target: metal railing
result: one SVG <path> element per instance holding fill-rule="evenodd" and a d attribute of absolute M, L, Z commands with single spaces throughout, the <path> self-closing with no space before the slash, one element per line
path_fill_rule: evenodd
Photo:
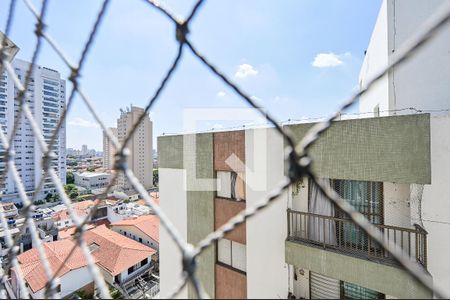
<path fill-rule="evenodd" d="M 391 254 L 382 247 L 357 226 L 354 223 L 351 219 L 347 219 L 304 212 L 287 209 L 288 231 L 288 240 L 305 242 L 320 246 L 326 249 L 332 249 L 363 258 L 372 259 L 376 259 L 386 263 L 396 263 Z M 383 233 L 384 241 L 389 244 L 395 244 L 401 247 L 405 256 L 412 260 L 416 261 L 424 267 L 427 268 L 427 233 L 423 228 L 416 224 L 413 228 L 405 228 L 396 226 L 373 224 Z"/>

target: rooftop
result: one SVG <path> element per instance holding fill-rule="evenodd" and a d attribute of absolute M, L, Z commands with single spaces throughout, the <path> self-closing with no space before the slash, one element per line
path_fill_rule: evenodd
<path fill-rule="evenodd" d="M 108 229 L 104 224 L 86 232 L 84 236 L 87 245 L 89 246 L 94 243 L 98 245 L 98 249 L 92 252 L 93 256 L 97 259 L 99 265 L 108 271 L 114 276 L 126 270 L 157 252 L 153 249 Z"/>
<path fill-rule="evenodd" d="M 123 220 L 111 224 L 111 227 L 116 226 L 132 226 L 136 228 L 151 238 L 155 241 L 159 243 L 159 229 L 160 221 L 158 216 L 154 215 L 145 215 L 137 217 Z"/>
<path fill-rule="evenodd" d="M 72 270 L 78 269 L 87 265 L 87 263 L 81 250 L 78 246 L 74 251 L 72 255 L 69 256 L 70 252 L 76 245 L 74 241 L 70 239 L 65 239 L 48 243 L 44 243 L 43 246 L 45 252 L 52 272 L 55 272 L 60 269 L 57 275 L 60 277 Z M 47 279 L 44 268 L 37 249 L 33 248 L 21 254 L 17 257 L 21 267 L 24 278 L 33 292 L 35 293 L 45 287 L 47 283 Z"/>

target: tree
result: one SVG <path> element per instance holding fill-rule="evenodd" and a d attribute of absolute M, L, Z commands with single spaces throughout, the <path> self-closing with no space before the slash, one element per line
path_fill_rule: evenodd
<path fill-rule="evenodd" d="M 66 184 L 74 184 L 74 174 L 71 172 L 67 172 L 66 177 Z"/>
<path fill-rule="evenodd" d="M 66 184 L 64 187 L 66 193 L 71 199 L 75 199 L 79 195 L 77 187 L 73 184 Z"/>
<path fill-rule="evenodd" d="M 89 172 L 95 172 L 96 168 L 95 170 L 95 167 L 88 167 L 86 170 Z"/>
<path fill-rule="evenodd" d="M 153 184 L 154 186 L 158 186 L 159 180 L 159 173 L 158 169 L 153 169 Z"/>

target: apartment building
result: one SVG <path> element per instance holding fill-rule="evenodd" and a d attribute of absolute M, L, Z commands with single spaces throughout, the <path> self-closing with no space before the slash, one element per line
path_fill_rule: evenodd
<path fill-rule="evenodd" d="M 33 69 L 30 83 L 25 96 L 25 101 L 29 106 L 46 142 L 49 143 L 57 123 L 65 106 L 65 80 L 62 80 L 59 72 L 49 68 L 36 65 Z M 15 153 L 15 163 L 22 182 L 28 195 L 33 196 L 35 187 L 43 176 L 42 156 L 43 154 L 33 133 L 28 119 L 22 117 L 12 143 Z M 5 71 L 0 77 L 0 123 L 5 133 L 10 136 L 19 112 L 18 91 L 9 75 Z M 63 124 L 52 149 L 57 157 L 51 161 L 51 167 L 55 169 L 63 183 L 66 179 L 66 125 Z M 18 192 L 18 188 L 9 171 L 6 177 L 2 180 L 1 193 L 1 201 L 21 202 Z M 15 71 L 20 80 L 24 82 L 30 63 L 15 58 L 13 65 Z M 45 178 L 43 190 L 37 196 L 37 200 L 43 200 L 46 194 L 57 192 L 50 178 Z M 4 161 L 0 166 L 0 171 L 5 169 Z"/>
<path fill-rule="evenodd" d="M 307 179 L 293 186 L 269 207 L 230 233 L 221 241 L 210 247 L 199 257 L 198 274 L 210 296 L 220 298 L 285 298 L 289 296 L 308 298 L 372 297 L 427 298 L 433 296 L 420 285 L 385 252 L 324 198 Z M 446 152 L 450 143 L 450 117 L 420 114 L 337 121 L 311 150 L 314 173 L 383 231 L 388 242 L 400 244 L 410 259 L 419 263 L 432 281 L 448 291 L 449 269 L 446 251 L 448 244 L 443 223 L 450 221 L 448 195 L 450 191 L 445 179 L 450 177 L 450 161 Z M 281 136 L 272 129 L 248 129 L 250 130 L 158 137 L 160 159 L 160 188 L 161 206 L 187 241 L 194 244 L 248 205 L 253 205 L 281 181 L 287 171 L 284 161 L 284 142 Z M 162 294 L 169 292 L 181 274 L 181 255 L 163 229 L 160 234 L 160 269 Z M 288 125 L 297 140 L 301 139 L 313 124 Z M 188 287 L 180 296 L 194 298 L 193 290 Z"/>
<path fill-rule="evenodd" d="M 128 166 L 147 190 L 153 187 L 153 171 L 152 148 L 152 122 L 147 114 L 139 125 L 133 136 L 127 144 L 127 148 L 131 151 L 127 161 Z M 140 116 L 144 113 L 144 109 L 132 105 L 125 110 L 121 110 L 120 118 L 117 121 L 117 135 L 119 142 L 123 143 L 138 120 Z M 131 193 L 133 190 L 122 172 L 118 178 L 117 185 L 123 190 Z"/>
<path fill-rule="evenodd" d="M 103 132 L 103 167 L 107 170 L 112 170 L 114 169 L 115 155 L 115 151 L 112 142 L 108 139 L 107 135 Z M 111 128 L 108 128 L 113 135 L 117 137 L 117 128 L 109 127 Z"/>
<path fill-rule="evenodd" d="M 450 62 L 448 55 L 450 36 L 450 26 L 445 26 L 412 57 L 402 65 L 395 68 L 388 74 L 367 93 L 361 97 L 360 106 L 360 112 L 372 112 L 374 116 L 381 116 L 410 113 L 409 107 L 419 110 L 433 110 L 435 114 L 448 114 L 448 112 L 438 112 L 444 109 L 450 108 L 449 100 L 450 86 L 447 81 L 450 76 Z M 360 72 L 359 84 L 362 88 L 371 78 L 390 62 L 405 41 L 420 29 L 421 25 L 447 1 L 443 0 L 384 0 L 381 7 Z"/>

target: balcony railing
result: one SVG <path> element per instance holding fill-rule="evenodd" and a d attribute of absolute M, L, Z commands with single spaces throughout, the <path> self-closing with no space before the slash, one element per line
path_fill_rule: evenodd
<path fill-rule="evenodd" d="M 333 217 L 304 212 L 294 211 L 289 208 L 287 212 L 288 228 L 288 240 L 297 241 L 313 244 L 328 249 L 332 249 L 336 250 L 359 257 L 389 263 L 395 263 L 394 259 L 377 243 L 369 237 L 356 225 L 351 220 L 347 219 Z M 416 261 L 426 268 L 427 266 L 427 232 L 418 225 L 414 225 L 415 229 L 384 225 L 374 225 L 383 232 L 385 241 L 389 243 L 394 243 L 401 247 L 409 258 Z"/>

